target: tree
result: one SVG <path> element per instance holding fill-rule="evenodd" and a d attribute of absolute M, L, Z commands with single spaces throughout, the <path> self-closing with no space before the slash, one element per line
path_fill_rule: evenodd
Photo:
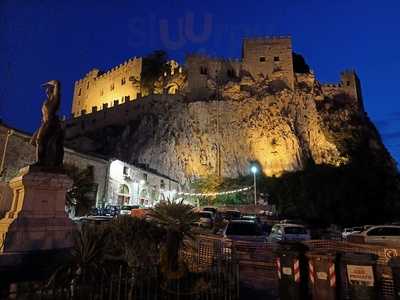
<path fill-rule="evenodd" d="M 166 232 L 166 238 L 161 253 L 161 268 L 168 277 L 178 277 L 183 276 L 184 270 L 184 263 L 179 257 L 179 253 L 182 248 L 185 247 L 185 240 L 194 238 L 192 224 L 199 219 L 198 215 L 192 210 L 192 207 L 181 202 L 172 202 L 169 200 L 158 203 L 150 212 L 150 217 L 161 226 L 163 227 Z"/>
<path fill-rule="evenodd" d="M 154 84 L 164 73 L 168 71 L 168 67 L 167 63 L 168 57 L 166 52 L 162 50 L 157 50 L 143 58 L 142 64 L 141 85 L 142 93 L 152 94 L 154 90 Z"/>
<path fill-rule="evenodd" d="M 76 215 L 83 215 L 87 214 L 94 205 L 95 197 L 95 193 L 94 193 L 96 186 L 94 180 L 93 168 L 89 167 L 82 169 L 79 168 L 74 165 L 63 165 L 67 175 L 73 180 L 73 187 L 67 192 L 66 197 L 66 206 L 70 209 L 74 210 Z"/>

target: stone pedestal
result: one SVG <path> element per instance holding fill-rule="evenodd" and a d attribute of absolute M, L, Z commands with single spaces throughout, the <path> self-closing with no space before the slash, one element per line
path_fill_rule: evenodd
<path fill-rule="evenodd" d="M 0 253 L 25 252 L 40 250 L 46 250 L 67 248 L 72 246 L 72 233 L 74 226 L 65 211 L 65 202 L 66 192 L 72 185 L 72 181 L 67 175 L 57 172 L 50 172 L 33 166 L 29 166 L 20 170 L 19 175 L 11 180 L 9 184 L 13 192 L 13 198 L 10 210 L 6 214 L 4 218 L 0 220 Z"/>

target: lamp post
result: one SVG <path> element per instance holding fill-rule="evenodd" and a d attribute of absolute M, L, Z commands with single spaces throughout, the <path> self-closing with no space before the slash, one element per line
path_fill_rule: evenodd
<path fill-rule="evenodd" d="M 252 174 L 253 172 L 254 182 L 254 204 L 256 207 L 257 203 L 257 199 L 256 192 L 257 194 L 256 187 L 256 174 L 258 170 L 256 166 L 252 166 L 251 169 Z"/>

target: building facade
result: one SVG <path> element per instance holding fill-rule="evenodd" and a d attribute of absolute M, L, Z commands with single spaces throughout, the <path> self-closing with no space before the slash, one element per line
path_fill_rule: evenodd
<path fill-rule="evenodd" d="M 152 206 L 162 200 L 174 199 L 180 188 L 178 182 L 160 174 L 153 170 L 148 170 L 131 165 L 115 159 L 105 159 L 75 151 L 68 148 L 64 148 L 64 165 L 73 166 L 81 170 L 89 168 L 92 169 L 94 187 L 93 200 L 93 206 L 102 207 L 109 205 L 115 205 L 119 206 L 129 204 L 134 205 Z M 0 166 L 0 211 L 4 211 L 8 209 L 11 204 L 11 192 L 8 187 L 7 182 L 18 174 L 19 170 L 35 161 L 35 147 L 29 143 L 31 135 L 6 125 L 0 122 L 0 153 L 1 157 Z"/>
<path fill-rule="evenodd" d="M 143 169 L 116 159 L 110 160 L 107 185 L 106 188 L 106 196 L 104 206 L 111 205 L 111 206 L 134 205 L 139 205 L 147 207 L 151 207 L 161 201 L 170 200 L 175 199 L 180 188 L 178 182 L 167 177 L 156 173 L 155 171 Z"/>

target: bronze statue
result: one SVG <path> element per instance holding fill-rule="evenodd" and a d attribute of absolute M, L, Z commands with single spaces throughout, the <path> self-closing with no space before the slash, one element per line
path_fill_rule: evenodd
<path fill-rule="evenodd" d="M 31 143 L 36 146 L 36 166 L 45 167 L 53 169 L 57 169 L 62 168 L 63 164 L 64 148 L 64 129 L 57 115 L 60 105 L 60 82 L 56 80 L 52 80 L 41 85 L 45 87 L 47 98 L 44 102 L 42 108 L 42 123 L 40 128 L 36 131 L 31 140 Z"/>

